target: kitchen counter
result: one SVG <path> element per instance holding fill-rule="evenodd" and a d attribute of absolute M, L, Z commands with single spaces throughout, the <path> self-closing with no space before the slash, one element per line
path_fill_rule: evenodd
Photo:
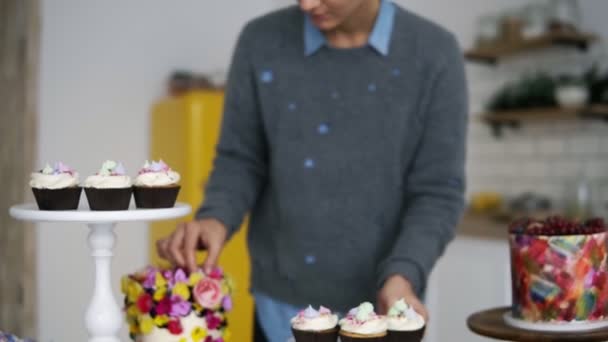
<path fill-rule="evenodd" d="M 500 240 L 507 241 L 508 235 L 508 223 L 500 221 L 492 216 L 476 214 L 470 212 L 466 212 L 457 229 L 457 237 L 467 237 L 481 239 Z"/>

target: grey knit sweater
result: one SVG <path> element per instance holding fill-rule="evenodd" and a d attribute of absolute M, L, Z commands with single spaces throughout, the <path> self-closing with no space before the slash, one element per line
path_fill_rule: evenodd
<path fill-rule="evenodd" d="M 411 281 L 419 294 L 423 294 L 429 273 L 451 239 L 463 209 L 465 147 L 467 119 L 466 87 L 461 53 L 453 36 L 437 26 L 401 8 L 396 11 L 388 56 L 383 56 L 371 48 L 335 49 L 326 46 L 306 57 L 303 45 L 303 14 L 294 6 L 254 20 L 245 27 L 237 44 L 229 75 L 221 134 L 213 171 L 206 188 L 205 202 L 197 212 L 196 218 L 212 217 L 222 221 L 233 234 L 249 212 L 251 217 L 248 238 L 252 267 L 252 289 L 293 305 L 322 304 L 342 311 L 365 300 L 374 300 L 378 289 L 389 275 L 400 274 Z"/>

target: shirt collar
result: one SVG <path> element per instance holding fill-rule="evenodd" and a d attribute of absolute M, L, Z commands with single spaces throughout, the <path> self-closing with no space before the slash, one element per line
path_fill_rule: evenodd
<path fill-rule="evenodd" d="M 373 28 L 368 39 L 368 45 L 375 49 L 379 53 L 384 56 L 388 56 L 391 35 L 392 35 L 395 11 L 395 5 L 389 0 L 381 0 L 380 9 Z M 323 46 L 327 44 L 327 40 L 323 34 L 312 22 L 310 18 L 306 14 L 304 24 L 304 50 L 305 56 L 309 56 L 313 54 Z"/>

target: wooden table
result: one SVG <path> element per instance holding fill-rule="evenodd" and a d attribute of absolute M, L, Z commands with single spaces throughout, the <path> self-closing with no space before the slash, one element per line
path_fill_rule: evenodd
<path fill-rule="evenodd" d="M 478 312 L 471 315 L 467 320 L 467 324 L 470 330 L 477 334 L 501 340 L 524 342 L 593 342 L 608 341 L 608 329 L 604 329 L 582 332 L 542 332 L 519 329 L 506 324 L 504 320 L 503 315 L 511 309 L 510 307 L 501 307 Z"/>

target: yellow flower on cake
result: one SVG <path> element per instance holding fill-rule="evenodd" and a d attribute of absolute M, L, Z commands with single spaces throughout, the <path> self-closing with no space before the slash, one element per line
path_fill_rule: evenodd
<path fill-rule="evenodd" d="M 138 283 L 134 281 L 130 281 L 127 285 L 126 294 L 130 302 L 136 302 L 137 300 L 144 291 L 143 287 Z"/>
<path fill-rule="evenodd" d="M 129 305 L 126 311 L 127 315 L 127 317 L 132 318 L 137 318 L 139 315 L 139 310 L 135 304 L 133 305 Z"/>
<path fill-rule="evenodd" d="M 207 332 L 206 329 L 199 327 L 195 327 L 197 328 L 194 328 L 191 334 L 193 341 L 198 342 L 202 340 L 207 336 Z"/>
<path fill-rule="evenodd" d="M 139 334 L 139 327 L 136 322 L 131 322 L 133 323 L 129 324 L 129 330 L 130 334 L 136 335 Z"/>
<path fill-rule="evenodd" d="M 162 326 L 166 325 L 169 321 L 170 320 L 168 316 L 166 315 L 159 315 L 154 318 L 154 322 L 156 326 Z"/>
<path fill-rule="evenodd" d="M 172 290 L 174 295 L 181 297 L 184 301 L 188 301 L 190 298 L 190 290 L 186 284 L 184 283 L 177 283 Z"/>
<path fill-rule="evenodd" d="M 167 282 L 166 280 L 160 272 L 156 272 L 155 281 L 155 287 L 158 288 L 165 287 L 167 286 Z"/>
<path fill-rule="evenodd" d="M 166 287 L 163 287 L 156 289 L 153 296 L 153 299 L 157 302 L 161 301 L 166 295 L 167 293 L 167 289 Z"/>
<path fill-rule="evenodd" d="M 189 279 L 189 285 L 191 286 L 195 286 L 204 276 L 202 273 L 198 272 L 193 272 L 195 273 L 191 273 Z"/>
<path fill-rule="evenodd" d="M 155 326 L 153 319 L 148 315 L 145 315 L 140 318 L 139 327 L 140 331 L 144 334 L 148 334 L 152 331 Z"/>

